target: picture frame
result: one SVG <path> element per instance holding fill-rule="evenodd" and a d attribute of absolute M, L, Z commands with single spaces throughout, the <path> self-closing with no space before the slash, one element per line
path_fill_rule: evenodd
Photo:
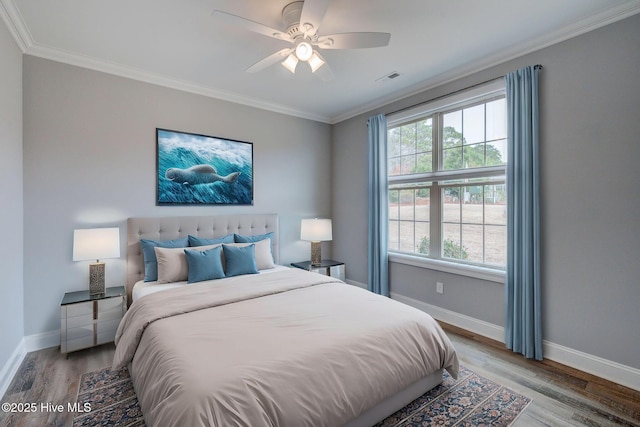
<path fill-rule="evenodd" d="M 253 205 L 253 143 L 192 133 L 156 128 L 156 177 L 157 181 L 156 192 L 156 206 L 176 205 Z"/>

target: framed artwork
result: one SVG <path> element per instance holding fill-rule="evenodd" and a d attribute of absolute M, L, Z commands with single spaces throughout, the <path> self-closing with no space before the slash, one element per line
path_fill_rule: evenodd
<path fill-rule="evenodd" d="M 253 205 L 253 143 L 157 128 L 156 132 L 157 152 L 157 182 L 156 205 Z"/>

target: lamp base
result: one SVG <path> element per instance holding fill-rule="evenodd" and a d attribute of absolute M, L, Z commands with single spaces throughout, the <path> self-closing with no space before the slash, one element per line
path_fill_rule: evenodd
<path fill-rule="evenodd" d="M 311 262 L 312 266 L 316 266 L 321 264 L 321 242 L 311 242 Z"/>
<path fill-rule="evenodd" d="M 105 293 L 105 262 L 98 262 L 90 264 L 89 285 L 89 291 L 90 295 L 103 294 Z"/>

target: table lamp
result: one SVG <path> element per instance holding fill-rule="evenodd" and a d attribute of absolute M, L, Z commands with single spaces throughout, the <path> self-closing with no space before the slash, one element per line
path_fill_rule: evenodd
<path fill-rule="evenodd" d="M 95 260 L 96 262 L 89 265 L 89 291 L 91 295 L 100 294 L 105 293 L 105 264 L 99 259 L 116 258 L 120 257 L 120 247 L 119 228 L 94 228 L 92 229 L 78 229 L 74 230 L 73 250 L 73 261 L 78 261 Z"/>
<path fill-rule="evenodd" d="M 310 241 L 311 243 L 311 261 L 312 265 L 316 266 L 321 264 L 321 241 L 332 241 L 332 224 L 331 219 L 315 219 L 303 219 L 301 222 L 301 240 Z"/>

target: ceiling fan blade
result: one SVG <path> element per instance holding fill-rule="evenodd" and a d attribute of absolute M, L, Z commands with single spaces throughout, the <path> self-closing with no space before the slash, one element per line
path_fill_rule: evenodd
<path fill-rule="evenodd" d="M 316 34 L 320 25 L 323 20 L 329 5 L 329 0 L 305 0 L 301 11 L 300 22 L 301 29 L 305 32 L 306 35 L 312 36 Z M 305 24 L 310 24 L 310 28 Z"/>
<path fill-rule="evenodd" d="M 243 28 L 243 29 L 274 38 L 292 42 L 291 38 L 288 34 L 277 29 L 272 28 L 260 23 L 225 12 L 218 10 L 214 10 L 212 13 L 213 18 L 221 22 Z"/>
<path fill-rule="evenodd" d="M 272 54 L 252 65 L 252 66 L 245 70 L 246 72 L 253 73 L 260 71 L 276 63 L 285 59 L 294 49 L 286 48 Z"/>
<path fill-rule="evenodd" d="M 345 33 L 328 35 L 319 37 L 317 41 L 313 44 L 323 49 L 353 49 L 368 48 L 383 47 L 388 45 L 390 40 L 391 34 L 389 33 L 367 32 L 355 32 L 353 33 Z"/>

